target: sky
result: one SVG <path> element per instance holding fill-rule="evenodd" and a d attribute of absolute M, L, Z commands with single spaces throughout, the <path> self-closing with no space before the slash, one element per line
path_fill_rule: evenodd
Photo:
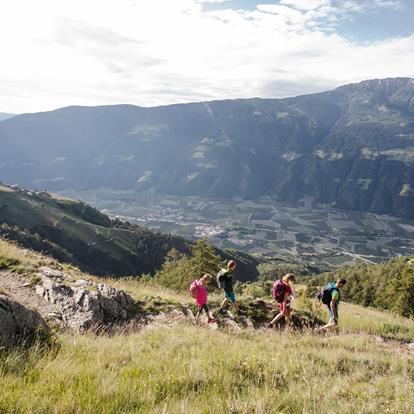
<path fill-rule="evenodd" d="M 121 0 L 1 0 L 0 8 L 0 112 L 15 113 L 46 111 L 71 105 L 133 104 L 143 106 L 165 105 L 174 103 L 249 97 L 278 98 L 318 92 L 367 79 L 393 77 L 414 77 L 414 0 Z"/>

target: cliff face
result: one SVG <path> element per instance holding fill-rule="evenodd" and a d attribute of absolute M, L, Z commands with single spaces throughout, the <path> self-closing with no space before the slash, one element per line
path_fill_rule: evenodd
<path fill-rule="evenodd" d="M 414 80 L 406 78 L 372 80 L 344 86 L 329 92 L 286 99 L 254 99 L 198 103 L 152 108 L 142 108 L 126 105 L 99 107 L 70 107 L 51 112 L 16 116 L 0 123 L 0 180 L 54 190 L 110 188 L 139 191 L 150 189 L 160 193 L 213 196 L 218 197 L 276 195 L 282 200 L 296 200 L 306 195 L 312 195 L 317 201 L 334 204 L 339 207 L 414 217 L 414 124 Z"/>

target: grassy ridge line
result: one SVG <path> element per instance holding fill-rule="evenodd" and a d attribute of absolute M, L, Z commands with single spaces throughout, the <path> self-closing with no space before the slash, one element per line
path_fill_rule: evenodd
<path fill-rule="evenodd" d="M 0 386 L 2 390 L 0 412 L 5 413 L 248 413 L 380 413 L 408 413 L 414 405 L 414 362 L 412 356 L 378 343 L 369 335 L 353 335 L 322 337 L 307 334 L 297 335 L 260 332 L 229 334 L 186 326 L 176 326 L 171 328 L 149 328 L 138 334 L 110 338 L 62 335 L 60 353 L 36 358 L 34 354 L 23 357 L 16 355 L 0 359 Z"/>
<path fill-rule="evenodd" d="M 23 249 L 12 243 L 0 239 L 0 262 L 14 271 L 27 277 L 28 281 L 32 280 L 40 266 L 48 266 L 65 272 L 70 275 L 73 280 L 80 279 L 88 279 L 98 283 L 105 283 L 128 292 L 137 301 L 148 301 L 159 298 L 165 301 L 178 304 L 183 303 L 192 305 L 193 301 L 189 294 L 181 294 L 169 289 L 157 286 L 150 279 L 143 282 L 134 278 L 107 278 L 103 279 L 89 274 L 84 273 L 74 266 L 60 263 L 48 257 L 27 249 Z M 414 337 L 414 321 L 394 314 L 390 312 L 368 308 L 345 302 L 340 303 L 340 325 L 343 330 L 350 333 L 366 333 L 396 340 L 408 341 Z M 320 303 L 301 295 L 294 301 L 293 308 L 310 312 L 326 320 L 326 312 Z M 222 299 L 221 293 L 215 291 L 209 295 L 209 301 L 213 310 L 216 311 Z M 293 290 L 299 293 L 305 287 L 297 285 Z M 242 301 L 250 299 L 248 295 L 238 297 Z M 262 298 L 271 301 L 270 296 Z"/>

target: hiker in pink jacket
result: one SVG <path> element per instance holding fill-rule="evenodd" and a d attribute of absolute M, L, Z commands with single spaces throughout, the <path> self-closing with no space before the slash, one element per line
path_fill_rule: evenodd
<path fill-rule="evenodd" d="M 197 279 L 193 281 L 190 287 L 190 292 L 191 296 L 195 299 L 198 309 L 196 316 L 196 323 L 198 323 L 199 318 L 204 309 L 208 319 L 208 323 L 212 323 L 216 322 L 212 315 L 207 303 L 208 302 L 206 286 L 214 279 L 210 274 L 205 274 L 201 279 Z"/>

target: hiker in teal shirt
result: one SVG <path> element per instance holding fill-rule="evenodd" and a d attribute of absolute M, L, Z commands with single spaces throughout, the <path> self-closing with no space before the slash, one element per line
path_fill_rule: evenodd
<path fill-rule="evenodd" d="M 325 304 L 330 318 L 328 323 L 320 328 L 317 329 L 317 331 L 327 331 L 337 327 L 339 315 L 338 314 L 338 307 L 340 299 L 340 288 L 345 285 L 347 279 L 343 278 L 339 278 L 336 283 L 330 282 L 323 290 L 320 296 L 321 301 Z"/>

